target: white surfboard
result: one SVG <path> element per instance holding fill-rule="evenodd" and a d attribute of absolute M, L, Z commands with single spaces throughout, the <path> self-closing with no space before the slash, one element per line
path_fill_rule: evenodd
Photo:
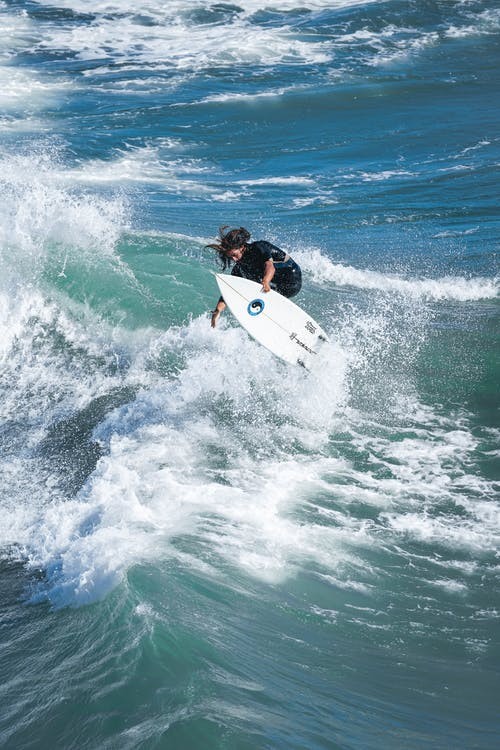
<path fill-rule="evenodd" d="M 317 356 L 319 350 L 328 337 L 319 325 L 295 303 L 274 291 L 263 292 L 262 285 L 247 279 L 223 274 L 215 274 L 220 291 L 227 306 L 238 321 L 254 339 L 282 359 L 290 363 L 299 364 L 309 369 Z"/>

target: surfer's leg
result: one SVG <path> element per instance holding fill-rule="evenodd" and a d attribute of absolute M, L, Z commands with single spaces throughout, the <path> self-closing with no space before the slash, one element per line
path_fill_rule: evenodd
<path fill-rule="evenodd" d="M 302 282 L 301 269 L 294 261 L 290 260 L 286 265 L 287 266 L 277 270 L 274 279 L 276 291 L 284 296 L 288 298 L 295 296 L 301 290 Z"/>

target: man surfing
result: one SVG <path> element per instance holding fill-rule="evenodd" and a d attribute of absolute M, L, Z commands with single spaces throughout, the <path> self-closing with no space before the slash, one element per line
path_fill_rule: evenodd
<path fill-rule="evenodd" d="M 287 298 L 293 297 L 300 291 L 302 282 L 300 267 L 289 255 L 279 248 L 264 240 L 255 241 L 250 243 L 250 233 L 243 227 L 231 229 L 227 225 L 219 228 L 219 243 L 207 245 L 218 253 L 220 263 L 223 271 L 232 266 L 231 275 L 238 276 L 262 283 L 262 292 L 268 292 L 273 289 Z M 220 316 L 226 305 L 221 295 L 212 313 L 211 324 L 214 328 Z"/>

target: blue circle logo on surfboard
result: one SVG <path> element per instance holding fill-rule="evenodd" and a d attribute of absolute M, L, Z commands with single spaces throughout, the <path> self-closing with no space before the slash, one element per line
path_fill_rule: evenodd
<path fill-rule="evenodd" d="M 251 301 L 248 305 L 247 310 L 250 316 L 256 316 L 260 314 L 264 310 L 265 304 L 262 299 L 257 298 Z"/>

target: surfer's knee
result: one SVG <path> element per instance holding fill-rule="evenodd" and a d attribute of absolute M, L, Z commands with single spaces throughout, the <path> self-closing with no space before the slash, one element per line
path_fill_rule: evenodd
<path fill-rule="evenodd" d="M 298 294 L 302 286 L 302 277 L 300 267 L 296 265 L 283 281 L 282 286 L 278 290 L 282 295 L 288 298 L 292 297 Z"/>

